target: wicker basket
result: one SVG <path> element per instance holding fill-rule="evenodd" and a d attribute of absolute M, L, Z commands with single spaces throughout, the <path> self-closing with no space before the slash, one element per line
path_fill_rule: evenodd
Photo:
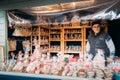
<path fill-rule="evenodd" d="M 63 27 L 70 27 L 70 22 L 63 22 L 61 23 Z"/>
<path fill-rule="evenodd" d="M 72 23 L 72 27 L 79 26 L 80 26 L 80 22 L 72 22 L 71 25 Z"/>
<path fill-rule="evenodd" d="M 47 25 L 49 24 L 40 24 L 40 26 L 45 27 L 49 26 Z"/>

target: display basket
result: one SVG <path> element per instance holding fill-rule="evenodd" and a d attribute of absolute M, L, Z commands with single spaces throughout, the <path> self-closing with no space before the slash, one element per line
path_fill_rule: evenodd
<path fill-rule="evenodd" d="M 61 23 L 63 27 L 70 27 L 70 22 L 63 22 Z"/>
<path fill-rule="evenodd" d="M 80 26 L 80 22 L 71 22 L 72 26 L 72 27 L 79 26 Z"/>

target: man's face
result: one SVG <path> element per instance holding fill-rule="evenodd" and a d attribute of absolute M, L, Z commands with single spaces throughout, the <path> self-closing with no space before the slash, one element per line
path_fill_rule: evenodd
<path fill-rule="evenodd" d="M 92 27 L 92 29 L 94 32 L 96 34 L 100 32 L 100 25 L 98 24 L 94 24 Z"/>

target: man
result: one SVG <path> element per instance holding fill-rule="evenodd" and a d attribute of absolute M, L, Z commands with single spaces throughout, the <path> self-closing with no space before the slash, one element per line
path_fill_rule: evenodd
<path fill-rule="evenodd" d="M 99 52 L 103 52 L 106 58 L 107 57 L 114 58 L 115 52 L 115 47 L 113 42 L 110 36 L 106 33 L 101 30 L 100 22 L 96 21 L 92 23 L 92 25 L 91 29 L 92 29 L 91 33 L 88 37 L 88 39 L 86 47 L 86 53 L 88 54 L 92 54 L 94 59 L 95 56 L 97 52 L 98 54 L 98 49 L 99 51 Z"/>

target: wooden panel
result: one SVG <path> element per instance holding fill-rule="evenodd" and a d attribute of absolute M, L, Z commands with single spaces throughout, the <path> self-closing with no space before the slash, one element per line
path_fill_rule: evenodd
<path fill-rule="evenodd" d="M 0 46 L 0 69 L 2 65 L 2 61 L 6 60 L 5 59 L 4 52 L 4 46 Z"/>

